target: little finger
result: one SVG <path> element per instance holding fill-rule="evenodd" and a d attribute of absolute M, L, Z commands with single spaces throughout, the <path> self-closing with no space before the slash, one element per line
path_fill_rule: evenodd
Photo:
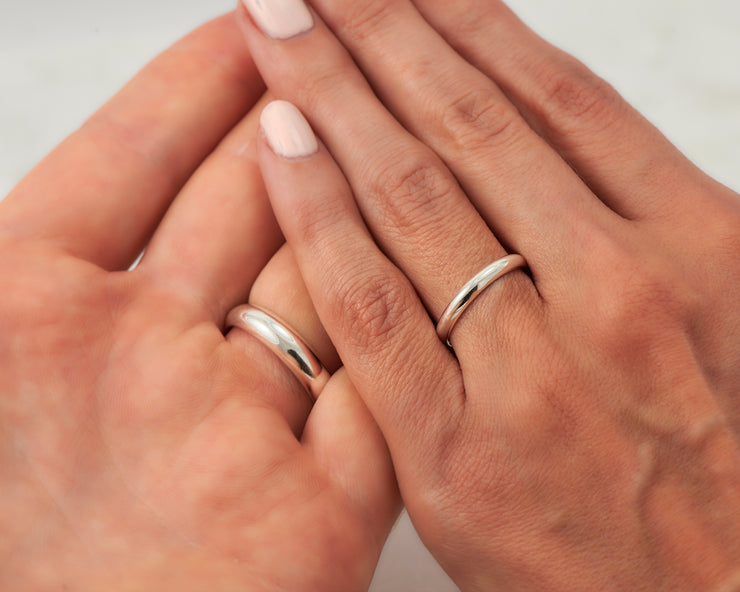
<path fill-rule="evenodd" d="M 464 57 L 498 84 L 531 124 L 566 160 L 602 201 L 619 214 L 629 219 L 675 219 L 677 214 L 703 213 L 707 183 L 719 187 L 687 160 L 662 134 L 623 99 L 617 91 L 576 59 L 548 43 L 532 31 L 500 0 L 483 3 L 472 0 L 449 2 L 445 0 L 413 0 L 425 19 Z"/>

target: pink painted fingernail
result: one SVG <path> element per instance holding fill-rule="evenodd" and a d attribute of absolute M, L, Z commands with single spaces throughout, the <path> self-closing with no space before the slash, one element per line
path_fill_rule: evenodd
<path fill-rule="evenodd" d="M 254 20 L 264 33 L 270 37 L 277 39 L 287 39 L 311 29 L 314 24 L 312 15 L 302 0 L 241 0 Z"/>
<path fill-rule="evenodd" d="M 318 142 L 309 124 L 299 110 L 292 104 L 286 101 L 277 100 L 268 104 L 261 113 L 260 123 L 270 146 L 275 153 L 285 158 L 295 158 L 306 157 L 318 151 Z"/>

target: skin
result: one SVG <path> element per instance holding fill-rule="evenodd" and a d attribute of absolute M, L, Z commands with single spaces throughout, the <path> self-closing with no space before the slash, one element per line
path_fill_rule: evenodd
<path fill-rule="evenodd" d="M 153 61 L 133 81 L 32 171 L 0 205 L 0 583 L 2 590 L 366 590 L 385 539 L 400 506 L 386 443 L 344 371 L 337 371 L 314 406 L 293 376 L 268 350 L 239 329 L 223 334 L 226 311 L 247 299 L 266 306 L 296 327 L 333 371 L 338 369 L 337 356 L 319 323 L 296 268 L 272 215 L 258 168 L 254 141 L 264 88 L 231 14 L 202 27 Z M 144 246 L 147 252 L 137 269 L 126 271 Z"/>
<path fill-rule="evenodd" d="M 265 37 L 243 9 L 239 13 L 247 44 L 270 91 L 300 108 L 322 141 L 317 152 L 298 159 L 282 159 L 261 141 L 260 162 L 276 216 L 300 266 L 317 311 L 350 376 L 387 439 L 407 511 L 426 545 L 463 591 L 740 590 L 740 310 L 740 197 L 700 172 L 605 83 L 579 63 L 536 37 L 499 1 L 312 0 L 315 26 L 290 40 Z M 452 335 L 453 354 L 437 338 L 433 322 L 467 279 L 508 251 L 523 254 L 530 271 L 514 271 L 498 281 L 467 309 Z"/>

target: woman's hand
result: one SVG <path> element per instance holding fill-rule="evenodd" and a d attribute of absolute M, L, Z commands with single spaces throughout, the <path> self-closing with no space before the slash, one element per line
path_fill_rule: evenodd
<path fill-rule="evenodd" d="M 395 479 L 383 438 L 342 370 L 335 374 L 313 408 L 302 386 L 267 349 L 238 328 L 222 335 L 227 310 L 249 299 L 285 318 L 301 332 L 333 371 L 339 366 L 336 354 L 319 324 L 297 270 L 272 215 L 257 164 L 254 140 L 264 87 L 246 51 L 232 14 L 210 23 L 165 52 L 45 160 L 0 205 L 0 585 L 1 589 L 148 590 L 365 590 L 398 507 Z M 146 256 L 134 271 L 126 271 L 147 244 Z"/>
<path fill-rule="evenodd" d="M 423 540 L 463 590 L 736 590 L 740 584 L 740 329 L 740 203 L 737 195 L 703 175 L 601 80 L 533 34 L 500 2 L 425 0 L 313 0 L 314 13 L 299 9 L 298 2 L 245 2 L 253 18 L 242 11 L 242 26 L 256 63 L 273 94 L 297 104 L 325 143 L 314 150 L 310 130 L 289 106 L 278 102 L 263 115 L 262 167 L 277 217 L 298 261 L 319 314 L 350 375 L 388 440 L 406 507 Z M 436 335 L 434 323 L 467 280 L 509 251 L 523 254 L 530 272 L 514 271 L 494 283 L 468 308 L 451 334 L 454 355 Z"/>

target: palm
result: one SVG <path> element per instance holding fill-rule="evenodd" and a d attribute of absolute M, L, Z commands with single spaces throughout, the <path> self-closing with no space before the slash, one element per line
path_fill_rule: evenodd
<path fill-rule="evenodd" d="M 39 515 L 57 544 L 68 538 L 84 541 L 91 565 L 125 570 L 149 578 L 177 565 L 191 576 L 226 577 L 253 590 L 269 580 L 291 590 L 315 589 L 315 578 L 326 577 L 320 589 L 354 590 L 368 574 L 351 569 L 340 577 L 329 566 L 355 566 L 351 558 L 375 556 L 377 544 L 354 504 L 300 444 L 283 416 L 265 404 L 260 391 L 270 377 L 244 360 L 244 352 L 225 340 L 215 324 L 196 324 L 183 312 L 193 308 L 169 295 L 138 291 L 132 274 L 107 275 L 89 265 L 63 256 L 21 252 L 2 261 L 3 295 L 12 306 L 2 312 L 6 335 L 2 366 L 18 370 L 3 375 L 3 458 L 12 460 L 3 470 L 26 476 L 5 513 L 8 529 L 19 533 Z M 62 556 L 56 570 L 73 569 Z"/>
<path fill-rule="evenodd" d="M 0 543 L 0 588 L 146 589 L 365 590 L 398 505 L 390 460 L 379 432 L 342 370 L 332 378 L 313 409 L 300 386 L 269 352 L 241 331 L 224 336 L 221 325 L 229 308 L 243 301 L 282 239 L 270 211 L 257 166 L 243 149 L 254 136 L 262 86 L 231 15 L 205 26 L 156 61 L 23 181 L 0 206 Z M 136 271 L 123 271 L 146 244 L 147 256 Z"/>

